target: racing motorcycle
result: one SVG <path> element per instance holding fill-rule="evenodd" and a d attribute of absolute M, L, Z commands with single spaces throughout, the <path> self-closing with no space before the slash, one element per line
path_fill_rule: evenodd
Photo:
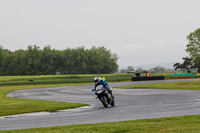
<path fill-rule="evenodd" d="M 109 105 L 114 106 L 115 106 L 115 103 L 114 98 L 111 97 L 111 94 L 106 90 L 108 89 L 105 89 L 103 85 L 99 85 L 98 87 L 97 85 L 96 92 L 97 98 L 101 101 L 105 108 L 106 106 L 106 109 Z M 92 91 L 94 91 L 93 89 Z"/>

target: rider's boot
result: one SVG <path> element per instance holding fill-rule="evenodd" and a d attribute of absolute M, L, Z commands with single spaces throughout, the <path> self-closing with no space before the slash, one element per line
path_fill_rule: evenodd
<path fill-rule="evenodd" d="M 110 93 L 112 98 L 114 99 L 116 97 L 113 96 L 112 91 L 109 91 L 109 93 Z"/>

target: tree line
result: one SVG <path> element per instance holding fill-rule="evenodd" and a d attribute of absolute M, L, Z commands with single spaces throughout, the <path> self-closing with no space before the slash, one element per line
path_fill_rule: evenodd
<path fill-rule="evenodd" d="M 120 69 L 119 72 L 120 73 L 137 72 L 146 71 L 150 72 L 161 73 L 171 73 L 175 71 L 173 69 L 165 68 L 161 66 L 156 66 L 150 69 L 143 69 L 142 67 L 138 67 L 135 69 L 134 70 L 133 66 L 128 66 L 127 69 Z"/>
<path fill-rule="evenodd" d="M 110 50 L 102 46 L 98 47 L 93 46 L 92 48 L 86 49 L 83 47 L 74 48 L 74 49 L 69 48 L 62 50 L 56 50 L 51 48 L 51 46 L 45 46 L 42 50 L 39 46 L 33 45 L 28 46 L 27 50 L 21 50 L 12 51 L 5 49 L 0 45 L 0 76 L 9 75 L 43 75 L 66 74 L 99 74 L 103 73 L 104 74 L 108 74 L 113 73 L 118 71 L 118 65 L 117 63 L 118 57 L 116 54 L 112 54 Z"/>

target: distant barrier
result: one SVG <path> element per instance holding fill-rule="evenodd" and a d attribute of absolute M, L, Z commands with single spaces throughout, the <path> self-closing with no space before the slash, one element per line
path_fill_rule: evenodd
<path fill-rule="evenodd" d="M 185 73 L 183 74 L 171 74 L 171 76 L 182 76 L 195 75 L 200 75 L 200 73 Z"/>
<path fill-rule="evenodd" d="M 165 80 L 165 77 L 163 76 L 153 76 L 149 77 L 132 77 L 132 81 L 140 81 L 153 80 Z"/>

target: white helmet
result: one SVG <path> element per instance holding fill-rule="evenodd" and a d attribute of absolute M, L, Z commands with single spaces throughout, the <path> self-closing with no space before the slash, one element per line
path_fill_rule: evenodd
<path fill-rule="evenodd" d="M 99 77 L 95 77 L 94 80 L 95 83 L 99 83 L 100 82 L 100 78 Z"/>

